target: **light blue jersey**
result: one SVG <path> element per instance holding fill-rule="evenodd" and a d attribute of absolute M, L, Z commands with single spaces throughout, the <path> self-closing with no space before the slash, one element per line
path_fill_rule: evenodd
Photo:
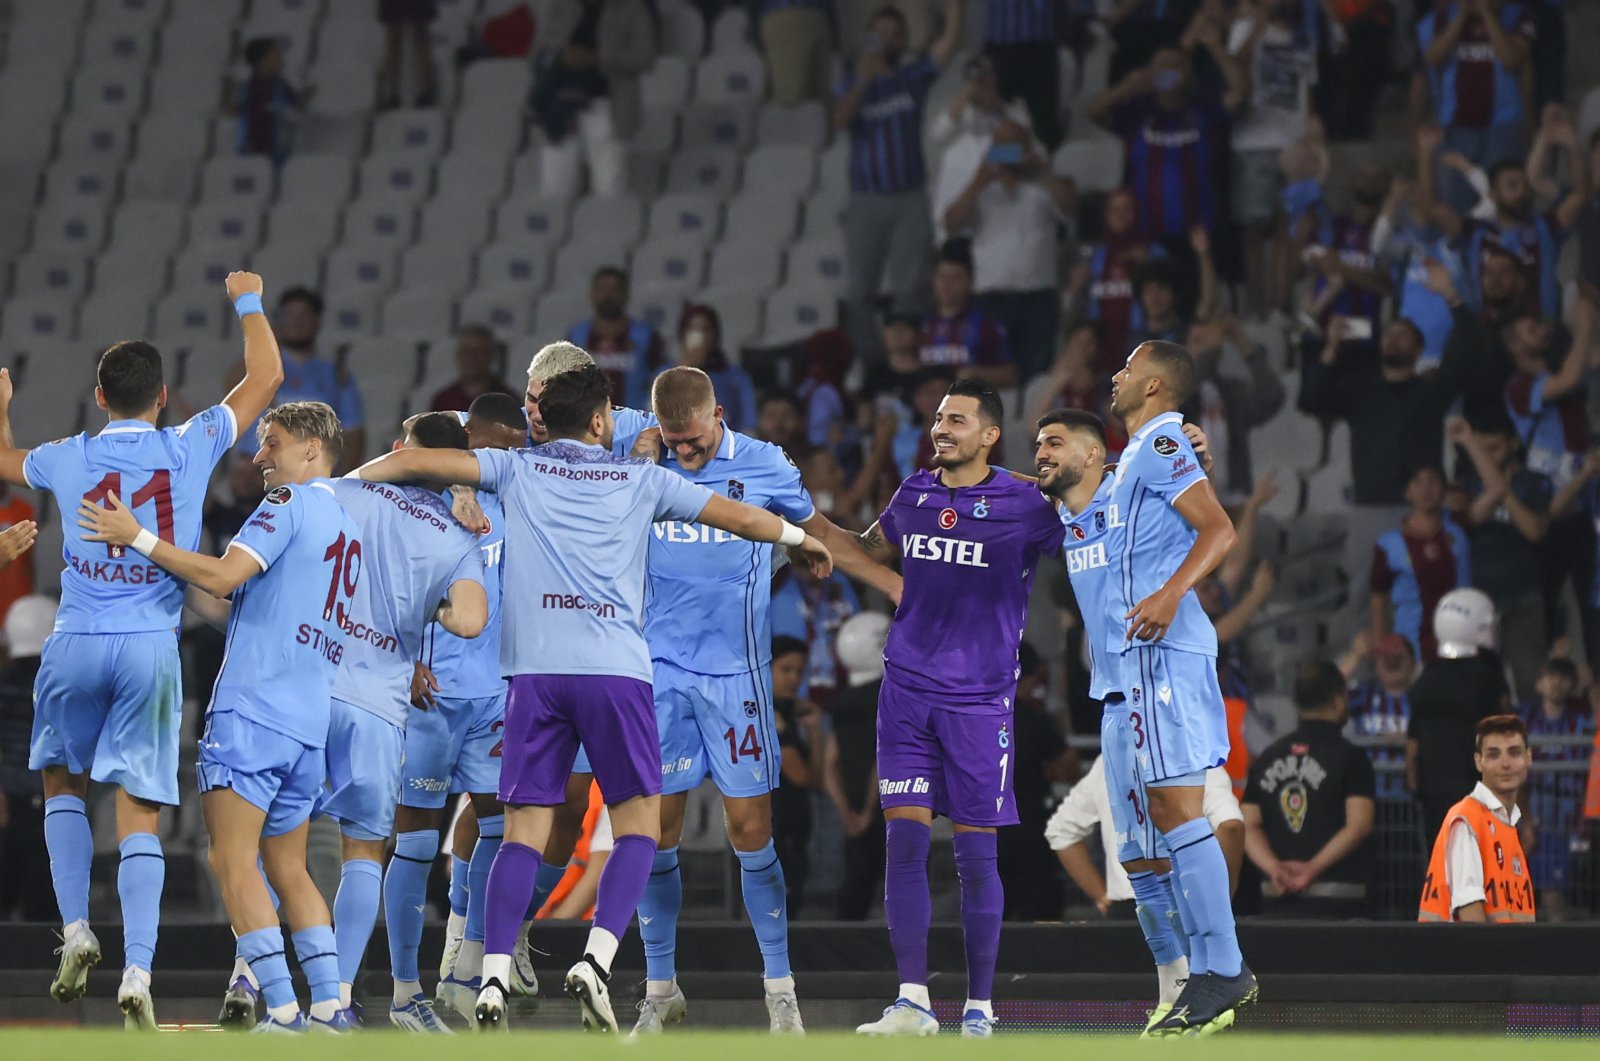
<path fill-rule="evenodd" d="M 502 591 L 516 604 L 502 613 L 501 670 L 508 677 L 527 674 L 608 675 L 651 681 L 650 654 L 643 635 L 644 583 L 649 524 L 659 520 L 694 521 L 712 496 L 710 490 L 644 460 L 616 456 L 600 447 L 564 440 L 517 451 L 482 449 L 473 451 L 479 463 L 481 486 L 500 494 L 507 522 Z"/>
<path fill-rule="evenodd" d="M 234 591 L 223 662 L 213 692 L 211 711 L 232 711 L 249 721 L 313 748 L 325 747 L 329 723 L 329 700 L 334 674 L 348 650 L 351 601 L 362 579 L 363 550 L 357 526 L 336 499 L 332 482 L 320 478 L 301 485 L 277 487 L 269 492 L 230 545 L 253 557 L 264 571 Z"/>
<path fill-rule="evenodd" d="M 689 522 L 667 521 L 655 523 L 649 547 L 648 584 L 645 633 L 654 660 L 669 662 L 682 669 L 704 675 L 744 674 L 771 663 L 771 544 L 752 542 L 722 530 Z M 769 510 L 796 524 L 811 518 L 816 509 L 797 468 L 780 447 L 725 428 L 716 454 L 698 472 L 683 469 L 670 449 L 663 454 L 662 467 L 729 498 Z"/>
<path fill-rule="evenodd" d="M 1119 666 L 1107 649 L 1107 600 L 1110 570 L 1107 549 L 1108 524 L 1107 509 L 1110 499 L 1113 473 L 1106 473 L 1088 506 L 1080 513 L 1073 515 L 1064 506 L 1058 509 L 1067 532 L 1064 547 L 1069 578 L 1084 626 L 1084 635 L 1089 647 L 1091 667 L 1089 697 L 1103 702 L 1108 694 L 1120 690 Z"/>
<path fill-rule="evenodd" d="M 1175 411 L 1157 416 L 1131 436 L 1113 475 L 1108 507 L 1108 534 L 1105 541 L 1108 560 L 1107 624 L 1105 646 L 1111 654 L 1120 655 L 1134 645 L 1127 641 L 1127 615 L 1141 601 L 1159 589 L 1184 562 L 1197 534 L 1172 505 L 1183 493 L 1206 478 L 1192 446 L 1182 431 L 1182 417 Z M 1181 600 L 1173 622 L 1159 647 L 1216 657 L 1217 645 L 1214 627 L 1191 589 Z"/>
<path fill-rule="evenodd" d="M 433 673 L 439 684 L 439 695 L 451 699 L 472 699 L 496 696 L 505 692 L 506 683 L 501 673 L 499 652 L 502 602 L 502 558 L 505 533 L 503 507 L 498 496 L 489 491 L 479 490 L 476 498 L 491 526 L 487 533 L 476 537 L 483 566 L 483 583 L 488 603 L 488 618 L 481 635 L 470 639 L 458 637 L 436 622 L 430 622 L 425 629 L 420 658 Z"/>
<path fill-rule="evenodd" d="M 111 634 L 169 630 L 178 627 L 185 584 L 144 557 L 123 547 L 82 540 L 85 533 L 72 517 L 81 500 L 103 505 L 112 492 L 163 540 L 192 552 L 198 547 L 203 507 L 210 473 L 234 442 L 237 428 L 232 410 L 217 404 L 178 426 L 159 430 L 145 421 L 113 420 L 98 435 L 81 434 L 33 449 L 24 460 L 24 473 L 30 487 L 53 493 L 64 533 L 61 601 L 54 628 L 57 633 Z"/>
<path fill-rule="evenodd" d="M 332 691 L 335 698 L 364 709 L 403 729 L 410 709 L 410 685 L 416 660 L 420 658 L 424 630 L 455 581 L 483 582 L 483 564 L 473 535 L 458 523 L 439 494 L 421 487 L 369 483 L 351 477 L 334 482 L 335 495 L 360 530 L 362 545 L 362 576 L 356 589 L 349 620 L 344 626 L 346 648 Z"/>

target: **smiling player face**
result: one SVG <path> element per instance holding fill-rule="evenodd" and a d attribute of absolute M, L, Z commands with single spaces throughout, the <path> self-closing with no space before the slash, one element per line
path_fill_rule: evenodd
<path fill-rule="evenodd" d="M 1097 446 L 1081 432 L 1075 432 L 1060 424 L 1048 424 L 1037 435 L 1035 465 L 1041 491 L 1052 498 L 1060 499 L 1081 482 L 1102 461 Z"/>
<path fill-rule="evenodd" d="M 536 444 L 541 444 L 549 441 L 549 436 L 539 412 L 539 398 L 544 388 L 544 383 L 530 378 L 525 393 L 525 410 L 528 416 L 531 440 Z"/>
<path fill-rule="evenodd" d="M 987 453 L 998 437 L 998 427 L 983 425 L 978 399 L 969 396 L 945 396 L 935 414 L 930 434 L 934 447 L 933 463 L 936 467 L 952 469 L 986 459 Z"/>
<path fill-rule="evenodd" d="M 723 411 L 721 406 L 717 406 L 702 415 L 677 424 L 661 424 L 661 432 L 664 445 L 673 452 L 680 467 L 688 471 L 696 471 L 704 467 L 716 453 L 721 441 Z"/>
<path fill-rule="evenodd" d="M 270 490 L 279 486 L 303 483 L 321 473 L 321 444 L 316 439 L 298 440 L 279 424 L 269 424 L 254 459 L 255 465 L 261 470 L 265 489 Z"/>

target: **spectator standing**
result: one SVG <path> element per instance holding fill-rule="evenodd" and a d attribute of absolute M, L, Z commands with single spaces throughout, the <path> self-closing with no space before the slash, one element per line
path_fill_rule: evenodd
<path fill-rule="evenodd" d="M 1353 209 L 1332 215 L 1325 224 L 1317 226 L 1309 242 L 1299 240 L 1315 274 L 1312 296 L 1318 322 L 1323 328 L 1334 315 L 1365 322 L 1373 335 L 1380 335 L 1383 327 L 1382 300 L 1391 289 L 1391 279 L 1379 265 L 1376 240 L 1378 222 L 1389 191 L 1390 175 L 1380 167 L 1368 167 L 1354 174 L 1351 183 Z"/>
<path fill-rule="evenodd" d="M 908 30 L 904 14 L 894 6 L 883 6 L 874 15 L 854 70 L 841 83 L 834 112 L 834 127 L 848 132 L 850 140 L 850 193 L 845 219 L 849 277 L 846 299 L 850 337 L 858 350 L 870 350 L 875 337 L 870 312 L 887 271 L 896 310 L 913 311 L 921 301 L 927 251 L 931 238 L 926 166 L 922 145 L 923 110 L 940 67 L 954 55 L 960 41 L 963 6 L 961 0 L 947 0 L 944 29 L 924 56 L 907 52 Z"/>
<path fill-rule="evenodd" d="M 1467 530 L 1472 552 L 1472 584 L 1491 598 L 1500 620 L 1504 655 L 1519 694 L 1533 688 L 1548 646 L 1546 609 L 1541 587 L 1540 545 L 1549 530 L 1553 489 L 1549 478 L 1524 467 L 1512 424 L 1502 418 L 1476 430 L 1458 418 L 1449 423 L 1450 440 L 1465 449 L 1471 466 L 1462 477 L 1462 510 L 1457 518 Z"/>
<path fill-rule="evenodd" d="M 1347 529 L 1342 565 L 1348 577 L 1357 580 L 1369 569 L 1374 542 L 1407 513 L 1403 505 L 1406 486 L 1415 468 L 1442 465 L 1442 436 L 1445 413 L 1456 393 L 1454 361 L 1432 377 L 1419 377 L 1414 369 L 1422 349 L 1421 332 L 1409 320 L 1396 320 L 1383 330 L 1374 359 L 1372 343 L 1344 341 L 1349 325 L 1342 316 L 1331 319 L 1320 353 L 1311 342 L 1306 344 L 1299 407 L 1309 414 L 1345 420 L 1350 428 L 1351 503 L 1344 513 Z M 1356 625 L 1367 625 L 1368 611 L 1356 593 L 1351 612 L 1359 613 Z"/>
<path fill-rule="evenodd" d="M 792 393 L 782 390 L 772 390 L 763 395 L 760 401 L 755 435 L 760 439 L 778 446 L 794 461 L 802 461 L 810 453 L 810 445 L 807 439 L 804 408 Z"/>
<path fill-rule="evenodd" d="M 486 393 L 511 394 L 517 393 L 497 375 L 494 364 L 501 351 L 493 333 L 488 327 L 478 324 L 466 324 L 459 329 L 454 353 L 459 373 L 456 380 L 433 395 L 428 408 L 432 411 L 466 411 L 477 397 Z"/>
<path fill-rule="evenodd" d="M 1061 142 L 1058 23 L 1063 5 L 1060 0 L 985 0 L 984 50 L 998 75 L 1000 95 L 1007 100 L 1021 99 L 1027 106 L 1033 130 L 1049 152 Z"/>
<path fill-rule="evenodd" d="M 1465 261 L 1453 242 L 1414 208 L 1414 182 L 1399 178 L 1394 179 L 1373 236 L 1373 245 L 1391 275 L 1396 298 L 1395 319 L 1410 322 L 1421 335 L 1423 348 L 1416 365 L 1417 373 L 1428 373 L 1439 366 L 1455 323 L 1451 303 L 1445 294 L 1469 289 Z"/>
<path fill-rule="evenodd" d="M 545 145 L 540 153 L 540 191 L 547 197 L 569 200 L 577 198 L 584 190 L 584 176 L 587 169 L 588 189 L 596 197 L 612 197 L 623 193 L 625 180 L 625 149 L 615 127 L 608 82 L 599 67 L 595 48 L 578 38 L 562 47 L 539 74 L 532 95 L 532 111 Z"/>
<path fill-rule="evenodd" d="M 1278 197 L 1284 183 L 1278 155 L 1307 132 L 1311 114 L 1311 90 L 1316 78 L 1315 45 L 1305 32 L 1303 5 L 1296 0 L 1267 0 L 1244 8 L 1229 30 L 1228 51 L 1250 69 L 1251 96 L 1232 130 L 1232 202 L 1234 219 L 1244 226 L 1244 256 L 1248 308 L 1259 315 L 1282 304 L 1282 295 L 1268 280 L 1267 252 L 1278 223 Z M 1286 274 L 1289 263 L 1279 261 L 1279 272 Z"/>
<path fill-rule="evenodd" d="M 972 265 L 960 243 L 948 243 L 941 254 L 933 275 L 934 313 L 924 322 L 919 357 L 922 366 L 946 368 L 960 378 L 974 378 L 997 388 L 1013 387 L 1018 383 L 1018 372 L 1007 333 L 1001 322 L 974 303 Z"/>
<path fill-rule="evenodd" d="M 1596 538 L 1596 547 L 1588 556 L 1589 570 L 1595 573 L 1586 584 L 1578 579 L 1578 598 L 1585 638 L 1585 658 L 1600 659 L 1600 448 L 1588 452 L 1571 480 L 1555 494 L 1550 511 L 1553 527 L 1568 519 L 1584 519 L 1589 521 L 1591 532 Z M 1582 558 L 1567 558 L 1568 563 L 1578 564 Z"/>
<path fill-rule="evenodd" d="M 1554 208 L 1542 214 L 1537 212 L 1534 187 L 1519 155 L 1487 162 L 1471 160 L 1488 171 L 1488 195 L 1493 213 L 1486 219 L 1477 219 L 1470 204 L 1464 209 L 1448 196 L 1442 201 L 1434 195 L 1433 158 L 1447 159 L 1452 148 L 1439 155 L 1440 138 L 1449 145 L 1449 133 L 1428 125 L 1418 133 L 1418 202 L 1423 216 L 1445 234 L 1464 243 L 1470 294 L 1482 286 L 1486 247 L 1493 247 L 1513 257 L 1526 271 L 1531 295 L 1540 311 L 1550 317 L 1561 314 L 1561 292 L 1557 269 L 1561 246 L 1568 231 L 1576 224 L 1590 196 L 1588 166 L 1571 122 L 1563 107 L 1548 107 L 1540 128 L 1540 139 L 1565 148 L 1570 164 L 1572 186 Z"/>
<path fill-rule="evenodd" d="M 1518 316 L 1501 331 L 1515 369 L 1505 386 L 1506 405 L 1530 470 L 1545 475 L 1557 493 L 1571 483 L 1587 456 L 1590 429 L 1585 413 L 1584 381 L 1597 364 L 1592 347 L 1595 331 L 1596 305 L 1586 296 L 1577 299 L 1572 316 L 1572 343 L 1558 363 L 1547 360 L 1546 353 L 1552 342 L 1552 328 L 1536 315 Z M 1558 517 L 1552 512 L 1547 532 L 1539 543 L 1546 626 L 1552 637 L 1565 634 L 1562 591 L 1570 580 L 1577 601 L 1585 602 L 1594 590 L 1596 535 L 1592 521 L 1583 512 L 1569 512 Z M 1596 640 L 1592 631 L 1585 642 Z"/>
<path fill-rule="evenodd" d="M 1250 88 L 1249 72 L 1224 47 L 1219 30 L 1207 19 L 1196 20 L 1198 38 L 1223 73 L 1227 90 L 1218 92 L 1196 78 L 1191 56 L 1179 47 L 1165 47 L 1156 52 L 1148 66 L 1132 72 L 1088 103 L 1087 116 L 1121 136 L 1126 145 L 1125 182 L 1135 194 L 1144 231 L 1154 239 L 1185 240 L 1195 226 L 1215 235 L 1227 222 L 1228 150 L 1231 115 L 1246 103 Z"/>
<path fill-rule="evenodd" d="M 1127 187 L 1110 191 L 1104 205 L 1102 242 L 1086 249 L 1084 261 L 1072 271 L 1068 293 L 1075 310 L 1096 326 L 1099 341 L 1098 372 L 1110 376 L 1120 368 L 1132 346 L 1131 336 L 1147 327 L 1142 310 L 1135 296 L 1134 276 L 1139 267 L 1152 258 L 1166 258 L 1166 250 L 1161 244 L 1150 241 L 1139 227 L 1137 201 Z"/>
<path fill-rule="evenodd" d="M 792 107 L 808 101 L 827 101 L 832 56 L 832 17 L 830 0 L 756 0 L 755 10 L 773 101 L 781 106 Z"/>
<path fill-rule="evenodd" d="M 400 106 L 401 53 L 408 42 L 416 69 L 416 107 L 427 108 L 437 105 L 436 76 L 433 61 L 429 27 L 437 16 L 437 0 L 379 0 L 378 17 L 384 28 L 384 52 L 379 75 L 380 85 L 380 104 L 385 110 Z"/>
<path fill-rule="evenodd" d="M 932 214 L 936 241 L 942 245 L 948 237 L 966 233 L 948 231 L 943 221 L 947 208 L 962 192 L 984 163 L 998 125 L 1007 120 L 1029 128 L 1031 120 L 1026 104 L 1019 100 L 1008 102 L 1001 97 L 995 66 L 987 56 L 979 55 L 970 60 L 964 69 L 963 84 L 947 108 L 936 115 L 929 130 L 929 139 L 939 150 L 939 165 L 932 194 Z"/>
<path fill-rule="evenodd" d="M 1060 301 L 1057 255 L 1059 231 L 1076 210 L 1076 191 L 1071 181 L 1056 175 L 1034 148 L 1027 128 L 1008 120 L 997 125 L 986 159 L 945 213 L 945 227 L 952 232 L 971 228 L 971 251 L 980 303 L 1005 327 L 1023 382 L 1044 370 L 1053 356 L 1060 320 Z"/>
<path fill-rule="evenodd" d="M 1373 864 L 1370 838 L 1375 818 L 1374 768 L 1364 751 L 1348 741 L 1341 731 L 1349 717 L 1345 679 L 1334 662 L 1318 661 L 1301 665 L 1295 679 L 1294 698 L 1300 715 L 1297 728 L 1262 751 L 1252 764 L 1242 799 L 1246 831 L 1246 853 L 1262 873 L 1263 914 L 1280 917 L 1345 919 L 1365 914 Z"/>
<path fill-rule="evenodd" d="M 656 16 L 647 0 L 554 0 L 540 7 L 538 35 L 540 48 L 557 54 L 571 44 L 591 52 L 594 65 L 605 82 L 609 98 L 611 122 L 616 139 L 625 142 L 638 130 L 643 111 L 638 79 L 655 64 L 659 51 Z"/>
<path fill-rule="evenodd" d="M 1250 491 L 1255 479 L 1248 434 L 1275 416 L 1287 397 L 1280 377 L 1262 346 L 1248 336 L 1236 316 L 1201 321 L 1189 327 L 1186 344 L 1195 360 L 1195 390 L 1184 411 L 1186 421 L 1200 424 L 1209 440 L 1220 490 L 1238 497 Z M 1234 367 L 1243 364 L 1242 374 Z"/>
<path fill-rule="evenodd" d="M 244 59 L 249 71 L 249 77 L 238 85 L 230 102 L 230 113 L 238 117 L 237 148 L 239 155 L 265 155 L 278 167 L 286 160 L 289 146 L 290 113 L 305 110 L 314 94 L 314 89 L 296 90 L 285 77 L 283 48 L 277 40 L 265 36 L 249 40 L 244 49 Z"/>
<path fill-rule="evenodd" d="M 1547 920 L 1565 920 L 1566 890 L 1571 880 L 1574 843 L 1583 835 L 1583 806 L 1588 773 L 1580 765 L 1588 761 L 1595 732 L 1594 718 L 1585 700 L 1575 694 L 1579 686 L 1579 671 L 1569 659 L 1553 658 L 1543 663 L 1534 698 L 1523 705 L 1518 713 L 1528 728 L 1530 745 L 1540 738 L 1582 738 L 1582 745 L 1555 745 L 1539 748 L 1540 762 L 1574 764 L 1571 770 L 1535 773 L 1529 777 L 1524 805 L 1532 824 L 1531 875 Z"/>
<path fill-rule="evenodd" d="M 836 917 L 849 921 L 865 920 L 882 888 L 885 867 L 884 822 L 880 807 L 875 753 L 877 704 L 884 671 L 882 654 L 891 622 L 880 613 L 862 613 L 847 620 L 839 629 L 838 653 L 846 672 L 847 685 L 834 700 L 831 710 L 834 741 L 826 767 L 825 786 L 840 816 L 845 833 L 844 876 L 837 895 Z"/>
<path fill-rule="evenodd" d="M 647 409 L 650 402 L 650 384 L 656 374 L 668 366 L 665 345 L 659 333 L 645 321 L 627 315 L 630 286 L 628 274 L 616 266 L 603 266 L 591 278 L 590 299 L 594 314 L 590 320 L 579 323 L 569 330 L 567 340 L 590 353 L 610 382 L 614 400 L 634 409 Z"/>
<path fill-rule="evenodd" d="M 47 922 L 56 916 L 44 830 L 44 795 L 39 772 L 27 768 L 33 721 L 33 689 L 45 640 L 52 634 L 57 604 L 52 598 L 29 595 L 17 600 L 3 619 L 10 660 L 0 678 L 0 919 Z"/>
<path fill-rule="evenodd" d="M 1324 119 L 1329 137 L 1336 140 L 1367 140 L 1373 137 L 1373 121 L 1379 92 L 1387 81 L 1390 67 L 1389 48 L 1396 10 L 1390 0 L 1337 0 L 1322 6 L 1330 31 L 1323 36 L 1319 53 L 1318 112 Z"/>
<path fill-rule="evenodd" d="M 1517 794 L 1528 778 L 1530 758 L 1525 724 L 1516 715 L 1498 714 L 1481 719 L 1474 727 L 1474 765 L 1480 777 L 1468 796 L 1451 805 L 1437 832 L 1419 906 L 1419 922 L 1455 922 L 1524 923 L 1534 921 L 1536 910 L 1535 893 L 1518 832 L 1522 811 L 1517 805 Z"/>
<path fill-rule="evenodd" d="M 1465 532 L 1444 513 L 1445 481 L 1438 467 L 1421 466 L 1413 472 L 1407 484 L 1405 497 L 1410 509 L 1397 526 L 1379 537 L 1373 552 L 1369 582 L 1370 631 L 1375 644 L 1390 632 L 1399 632 L 1409 644 L 1417 645 L 1424 666 L 1438 659 L 1438 647 L 1433 635 L 1431 618 L 1440 600 L 1450 591 L 1471 585 L 1470 547 Z"/>
<path fill-rule="evenodd" d="M 807 665 L 800 685 L 801 693 L 827 705 L 838 690 L 844 687 L 844 670 L 835 650 L 835 639 L 843 623 L 861 610 L 860 598 L 847 577 L 836 571 L 825 579 L 817 579 L 804 567 L 789 564 L 774 574 L 772 592 L 772 627 L 774 635 L 794 638 L 807 646 Z"/>
<path fill-rule="evenodd" d="M 344 367 L 320 355 L 317 346 L 324 306 L 321 296 L 308 288 L 294 287 L 281 293 L 272 322 L 283 357 L 284 379 L 273 400 L 274 406 L 300 401 L 320 401 L 332 407 L 339 420 L 343 436 L 340 475 L 364 462 L 366 437 L 363 402 L 357 382 Z M 235 453 L 252 457 L 258 447 L 255 424 L 241 429 Z M 232 369 L 224 389 L 229 390 L 245 376 L 242 358 Z"/>
<path fill-rule="evenodd" d="M 750 376 L 724 348 L 720 315 L 712 306 L 700 304 L 685 306 L 679 322 L 677 335 L 678 345 L 676 364 L 700 368 L 711 377 L 718 400 L 722 404 L 724 422 L 738 432 L 749 433 L 756 424 L 757 410 L 754 386 Z"/>
<path fill-rule="evenodd" d="M 772 681 L 774 716 L 781 766 L 779 787 L 772 792 L 772 829 L 777 854 L 784 871 L 789 914 L 795 917 L 802 904 L 810 866 L 809 850 L 813 831 L 812 792 L 822 787 L 823 759 L 827 749 L 820 710 L 815 703 L 800 696 L 800 685 L 806 670 L 807 645 L 797 639 L 781 636 L 772 639 Z"/>
<path fill-rule="evenodd" d="M 1496 618 L 1493 603 L 1478 589 L 1455 590 L 1438 605 L 1433 618 L 1435 635 L 1440 647 L 1440 659 L 1424 669 L 1410 693 L 1411 716 L 1407 732 L 1406 767 L 1408 787 L 1421 802 L 1426 833 L 1436 833 L 1461 790 L 1469 786 L 1474 773 L 1472 756 L 1474 727 L 1484 718 L 1506 710 L 1510 702 L 1501 659 L 1494 651 Z"/>
<path fill-rule="evenodd" d="M 1405 739 L 1410 719 L 1409 695 L 1418 673 L 1415 649 L 1403 635 L 1390 633 L 1374 641 L 1364 630 L 1356 638 L 1351 650 L 1341 661 L 1341 669 L 1351 683 L 1348 696 L 1351 719 L 1348 734 L 1379 742 L 1381 746 L 1368 748 L 1368 755 L 1376 770 L 1376 795 L 1382 801 L 1409 801 L 1405 775 Z M 1369 653 L 1374 662 L 1371 675 L 1358 681 L 1354 680 Z"/>
<path fill-rule="evenodd" d="M 1433 96 L 1438 124 L 1444 131 L 1444 145 L 1484 168 L 1522 157 L 1525 114 L 1521 85 L 1535 32 L 1532 19 L 1525 4 L 1501 0 L 1434 0 L 1432 9 L 1417 22 L 1417 40 Z M 1442 191 L 1446 200 L 1461 214 L 1468 213 L 1475 199 L 1469 184 L 1454 179 Z"/>

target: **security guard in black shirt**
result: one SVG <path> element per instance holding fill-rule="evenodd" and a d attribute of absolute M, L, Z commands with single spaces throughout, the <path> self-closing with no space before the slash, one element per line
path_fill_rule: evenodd
<path fill-rule="evenodd" d="M 1246 830 L 1246 853 L 1262 873 L 1263 915 L 1304 918 L 1346 918 L 1364 914 L 1373 862 L 1368 842 L 1375 816 L 1375 772 L 1367 754 L 1341 734 L 1349 715 L 1345 677 L 1333 662 L 1317 661 L 1300 666 L 1293 695 L 1301 716 L 1299 727 L 1264 750 L 1251 765 L 1242 801 Z"/>

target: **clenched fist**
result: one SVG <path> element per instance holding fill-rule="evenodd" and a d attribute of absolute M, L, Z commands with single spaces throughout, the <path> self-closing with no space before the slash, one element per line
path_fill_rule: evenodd
<path fill-rule="evenodd" d="M 236 271 L 228 274 L 225 281 L 227 294 L 230 300 L 235 300 L 242 295 L 249 293 L 261 295 L 264 289 L 262 278 L 258 275 L 247 271 Z"/>

